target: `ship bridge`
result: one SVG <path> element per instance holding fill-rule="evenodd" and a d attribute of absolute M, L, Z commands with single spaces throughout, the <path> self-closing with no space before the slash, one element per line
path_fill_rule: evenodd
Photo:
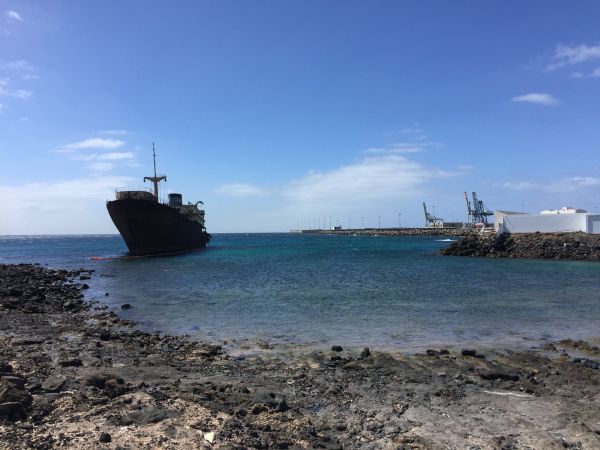
<path fill-rule="evenodd" d="M 120 188 L 116 189 L 115 194 L 116 200 L 132 199 L 138 200 L 159 201 L 153 194 L 151 189 L 144 187 L 139 187 L 133 188 L 129 187 L 127 188 Z"/>

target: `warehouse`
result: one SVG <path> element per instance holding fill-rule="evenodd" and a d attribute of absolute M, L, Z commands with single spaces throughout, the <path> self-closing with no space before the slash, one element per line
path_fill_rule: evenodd
<path fill-rule="evenodd" d="M 585 210 L 565 207 L 559 210 L 546 210 L 539 214 L 527 214 L 504 211 L 495 211 L 495 226 L 497 233 L 533 233 L 538 232 L 545 233 L 568 232 L 582 232 L 590 234 L 600 234 L 600 215 L 587 213 Z"/>

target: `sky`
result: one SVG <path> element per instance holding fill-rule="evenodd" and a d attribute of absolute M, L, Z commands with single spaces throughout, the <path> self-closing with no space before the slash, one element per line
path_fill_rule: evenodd
<path fill-rule="evenodd" d="M 424 226 L 422 202 L 446 221 L 465 220 L 464 191 L 476 191 L 489 209 L 535 212 L 569 205 L 597 212 L 600 205 L 600 7 L 599 1 L 366 1 L 338 0 L 106 1 L 99 2 L 0 0 L 0 234 L 56 234 L 117 233 L 104 206 L 117 188 L 143 186 L 143 177 L 152 175 L 152 142 L 156 144 L 158 173 L 168 175 L 162 193 L 181 192 L 185 201 L 204 201 L 208 232 L 274 232 L 332 223 L 355 227 Z"/>

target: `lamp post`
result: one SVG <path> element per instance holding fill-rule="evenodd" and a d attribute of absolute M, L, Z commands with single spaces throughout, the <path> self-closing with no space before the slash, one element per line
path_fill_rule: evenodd
<path fill-rule="evenodd" d="M 378 216 L 378 229 L 381 229 L 381 216 Z"/>
<path fill-rule="evenodd" d="M 398 215 L 398 227 L 400 230 L 401 226 L 401 214 L 403 213 L 399 212 Z"/>

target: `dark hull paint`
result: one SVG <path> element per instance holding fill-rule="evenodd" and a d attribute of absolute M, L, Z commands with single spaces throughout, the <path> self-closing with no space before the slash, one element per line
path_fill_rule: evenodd
<path fill-rule="evenodd" d="M 121 199 L 107 202 L 107 207 L 110 217 L 122 236 L 132 256 L 140 256 L 179 252 L 202 248 L 210 241 L 210 235 L 203 230 L 201 224 L 189 220 L 175 209 L 163 204 L 152 201 L 135 199 Z"/>

